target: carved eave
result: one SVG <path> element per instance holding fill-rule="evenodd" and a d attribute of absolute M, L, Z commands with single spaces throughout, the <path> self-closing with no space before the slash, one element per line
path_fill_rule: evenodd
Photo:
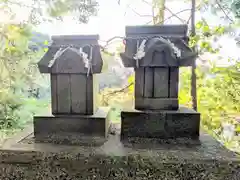
<path fill-rule="evenodd" d="M 41 59 L 38 63 L 38 66 L 40 73 L 51 73 L 51 68 L 48 67 L 50 61 L 54 58 L 54 54 L 58 51 L 58 48 L 56 47 L 49 47 L 48 50 Z"/>
<path fill-rule="evenodd" d="M 90 45 L 88 44 L 94 45 L 98 45 L 98 36 L 96 35 L 84 36 L 86 35 L 83 35 L 79 36 L 54 36 L 52 39 L 53 41 L 51 45 L 48 50 L 38 63 L 38 66 L 41 73 L 81 73 L 86 74 L 88 73 L 88 69 L 86 68 L 84 63 L 82 59 L 77 52 L 74 51 L 70 49 L 68 49 L 59 57 L 55 60 L 53 64 L 49 67 L 50 62 L 54 59 L 54 56 L 61 46 L 66 46 L 62 48 L 64 48 L 69 45 L 73 45 L 77 49 L 83 46 Z M 103 63 L 100 51 L 100 47 L 98 46 L 93 46 L 92 63 L 92 71 L 89 72 L 92 73 L 101 73 Z M 90 54 L 90 47 L 84 47 L 83 50 L 85 53 Z"/>
<path fill-rule="evenodd" d="M 145 55 L 142 59 L 138 60 L 140 62 L 138 62 L 140 67 L 172 67 L 187 66 L 191 66 L 195 56 L 190 49 L 183 40 L 175 40 L 174 44 L 177 48 L 181 50 L 183 56 L 181 57 L 177 57 L 174 53 L 174 51 L 170 44 L 166 43 L 161 39 L 157 37 L 151 39 L 147 41 L 146 46 L 144 50 L 145 51 Z M 120 55 L 122 59 L 123 63 L 125 67 L 136 67 L 136 60 L 134 60 L 130 53 L 121 53 Z M 130 51 L 127 52 L 132 52 L 132 46 Z"/>
<path fill-rule="evenodd" d="M 185 55 L 179 58 L 175 57 L 174 56 L 169 48 L 165 48 L 162 46 L 160 47 L 156 47 L 150 52 L 146 53 L 146 56 L 142 59 L 139 60 L 139 67 L 185 67 L 192 66 L 195 58 L 196 58 L 197 54 L 198 53 L 194 53 L 191 51 Z M 120 53 L 120 56 L 122 60 L 124 67 L 136 67 L 136 60 L 131 57 L 128 56 L 124 53 Z M 166 57 L 167 55 L 166 61 L 163 61 L 163 56 L 165 56 Z M 152 59 L 152 58 L 154 55 L 156 60 L 154 62 L 154 58 Z M 153 60 L 150 62 L 149 60 Z"/>
<path fill-rule="evenodd" d="M 156 46 L 146 53 L 145 57 L 139 60 L 139 67 L 174 67 L 172 66 L 178 67 L 179 65 L 178 60 L 172 53 L 171 49 L 170 49 L 165 45 L 163 46 L 159 46 L 161 47 Z M 126 54 L 122 53 L 120 55 L 122 59 L 123 63 L 125 67 L 136 67 L 136 60 L 127 56 Z"/>
<path fill-rule="evenodd" d="M 85 64 L 83 60 L 76 51 L 74 51 L 71 49 L 67 49 L 60 57 L 56 59 L 55 63 L 52 65 L 51 69 L 51 73 L 56 74 L 62 73 L 73 74 L 79 73 L 82 74 L 87 74 L 88 72 L 88 68 L 85 67 Z M 93 49 L 92 69 L 92 70 L 89 72 L 94 74 L 99 73 L 101 72 L 102 66 L 103 65 L 101 56 L 99 50 L 98 53 L 96 48 Z M 86 50 L 83 52 L 87 52 Z"/>
<path fill-rule="evenodd" d="M 193 64 L 193 63 L 198 55 L 197 53 L 193 52 L 193 50 L 189 47 L 187 43 L 189 42 L 186 42 L 181 39 L 174 39 L 176 40 L 172 41 L 176 47 L 180 49 L 181 51 L 182 56 L 180 57 L 178 61 L 179 61 L 179 66 L 183 67 L 192 66 Z"/>
<path fill-rule="evenodd" d="M 145 51 L 146 53 L 144 57 L 141 61 L 141 66 L 146 67 L 162 67 L 179 66 L 177 57 L 175 55 L 173 51 L 173 50 L 169 44 L 164 43 L 161 39 L 157 38 L 152 38 L 154 39 L 150 39 L 146 46 Z"/>
<path fill-rule="evenodd" d="M 177 67 L 182 66 L 192 66 L 193 62 L 197 55 L 197 54 L 192 52 L 192 51 L 188 46 L 187 25 L 162 25 L 160 26 L 126 26 L 126 34 L 130 39 L 126 40 L 126 45 L 125 52 L 120 54 L 123 63 L 125 67 L 136 67 L 136 62 L 133 58 L 134 54 L 136 53 L 137 41 L 135 38 L 154 37 L 148 41 L 145 48 L 146 53 L 144 58 L 138 60 L 139 67 L 162 67 L 173 66 Z M 168 43 L 165 43 L 156 37 L 162 37 L 170 40 L 181 52 L 181 57 L 176 57 L 172 48 Z"/>

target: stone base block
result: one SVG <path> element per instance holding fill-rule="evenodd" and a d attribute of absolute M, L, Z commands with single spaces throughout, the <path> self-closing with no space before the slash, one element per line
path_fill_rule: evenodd
<path fill-rule="evenodd" d="M 108 115 L 108 108 L 99 108 L 94 115 L 85 115 L 81 116 L 75 115 L 60 115 L 56 116 L 52 115 L 48 116 L 34 116 L 34 134 L 36 142 L 49 142 L 59 144 L 92 144 L 92 145 L 101 143 L 100 144 L 104 143 L 108 135 L 109 126 L 110 126 Z"/>
<path fill-rule="evenodd" d="M 142 111 L 153 110 L 178 110 L 179 106 L 178 99 L 176 98 L 135 98 L 135 109 Z"/>
<path fill-rule="evenodd" d="M 174 138 L 185 137 L 195 139 L 199 138 L 200 118 L 200 114 L 193 110 L 185 107 L 181 107 L 176 111 L 146 111 L 128 110 L 122 111 L 121 116 L 122 121 L 121 130 L 121 140 L 137 137 L 142 138 L 152 138 L 169 139 Z"/>
<path fill-rule="evenodd" d="M 50 179 L 58 180 L 111 180 L 180 180 L 240 180 L 240 159 L 236 154 L 226 149 L 218 142 L 208 135 L 201 133 L 199 139 L 199 143 L 195 144 L 187 140 L 182 143 L 173 141 L 167 144 L 152 144 L 152 146 L 143 143 L 139 147 L 131 143 L 126 146 L 120 139 L 119 134 L 114 135 L 109 135 L 107 142 L 100 146 L 75 146 L 57 145 L 45 143 L 35 143 L 33 134 L 30 132 L 22 135 L 17 134 L 17 139 L 9 139 L 0 149 L 0 180 L 52 180 Z"/>

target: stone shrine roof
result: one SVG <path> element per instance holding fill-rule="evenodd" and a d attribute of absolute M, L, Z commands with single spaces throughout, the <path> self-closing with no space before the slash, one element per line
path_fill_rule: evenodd
<path fill-rule="evenodd" d="M 144 49 L 145 55 L 139 59 L 139 67 L 164 67 L 173 66 L 177 67 L 182 66 L 191 66 L 194 61 L 194 58 L 197 56 L 188 45 L 188 39 L 187 32 L 188 28 L 187 25 L 162 25 L 158 26 L 126 26 L 126 46 L 125 53 L 121 53 L 121 57 L 123 61 L 125 67 L 136 67 L 136 60 L 133 58 L 136 53 L 138 44 L 144 40 L 146 40 Z M 175 55 L 176 50 L 181 54 L 178 56 Z"/>
<path fill-rule="evenodd" d="M 81 46 L 83 51 L 83 52 L 87 54 L 89 59 L 91 52 L 90 54 L 92 48 L 92 66 L 91 73 L 100 73 L 102 69 L 103 64 L 100 52 L 100 48 L 98 44 L 99 35 L 62 35 L 58 36 L 52 36 L 52 42 L 48 49 L 48 50 L 38 63 L 38 66 L 41 73 L 67 73 L 72 74 L 70 73 L 75 73 L 88 74 L 88 68 L 86 67 L 86 63 L 83 58 L 79 54 L 79 50 Z M 54 58 L 56 54 L 60 49 L 64 51 L 56 58 Z"/>
<path fill-rule="evenodd" d="M 153 25 L 134 26 L 126 26 L 126 35 L 127 37 L 142 36 L 149 36 L 149 35 L 153 36 L 155 35 L 174 38 L 174 37 L 179 38 L 187 38 L 188 25 L 180 24 L 182 25 L 157 25 L 151 26 Z"/>

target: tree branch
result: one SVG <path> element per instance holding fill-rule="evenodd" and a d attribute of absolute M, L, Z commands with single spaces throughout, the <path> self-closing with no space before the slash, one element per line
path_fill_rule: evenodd
<path fill-rule="evenodd" d="M 141 1 L 150 6 L 152 6 L 152 3 L 149 2 L 145 0 L 143 0 Z"/>
<path fill-rule="evenodd" d="M 175 17 L 179 19 L 182 23 L 186 23 L 186 20 L 183 19 L 178 16 L 177 15 L 177 14 L 172 12 L 170 9 L 165 6 L 165 9 L 171 13 L 173 18 L 174 17 Z"/>
<path fill-rule="evenodd" d="M 173 15 L 168 17 L 169 18 L 165 18 L 162 22 L 159 22 L 160 24 L 166 21 L 167 20 L 171 19 L 172 17 L 176 17 L 176 15 L 186 11 L 190 11 L 192 9 L 185 9 L 183 10 L 182 10 L 178 12 Z M 145 24 L 150 24 L 152 21 L 152 20 L 148 22 Z"/>
<path fill-rule="evenodd" d="M 105 48 L 112 43 L 112 41 L 116 40 L 117 39 L 123 39 L 121 40 L 125 39 L 125 37 L 119 36 L 115 36 L 111 38 L 106 41 L 102 41 L 106 43 L 104 46 L 101 47 Z"/>
<path fill-rule="evenodd" d="M 135 84 L 133 82 L 129 84 L 123 88 L 119 90 L 114 91 L 110 93 L 103 95 L 105 98 L 105 96 L 109 96 L 113 95 L 117 93 L 123 92 L 129 88 L 131 86 Z"/>
<path fill-rule="evenodd" d="M 128 4 L 127 7 L 132 10 L 135 14 L 141 17 L 152 17 L 152 15 L 143 15 L 139 13 Z"/>
<path fill-rule="evenodd" d="M 218 6 L 224 14 L 228 19 L 230 21 L 233 23 L 234 21 L 231 19 L 223 8 L 218 0 L 216 0 L 216 2 Z"/>

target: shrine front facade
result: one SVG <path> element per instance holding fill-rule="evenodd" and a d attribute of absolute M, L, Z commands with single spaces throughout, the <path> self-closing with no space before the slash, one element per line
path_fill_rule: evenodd
<path fill-rule="evenodd" d="M 179 73 L 179 68 L 184 67 L 191 66 L 195 59 L 196 55 L 187 44 L 188 44 L 187 25 L 164 25 L 160 26 L 132 26 L 126 27 L 126 41 L 125 52 L 120 54 L 124 65 L 126 68 L 130 67 L 135 69 L 135 95 L 134 93 L 135 104 L 134 109 L 128 109 L 123 111 L 121 115 L 122 119 L 122 127 L 121 135 L 122 139 L 127 139 L 136 137 L 153 138 L 165 139 L 183 137 L 198 138 L 199 134 L 200 120 L 200 114 L 193 110 L 188 108 L 179 106 L 178 95 Z"/>

